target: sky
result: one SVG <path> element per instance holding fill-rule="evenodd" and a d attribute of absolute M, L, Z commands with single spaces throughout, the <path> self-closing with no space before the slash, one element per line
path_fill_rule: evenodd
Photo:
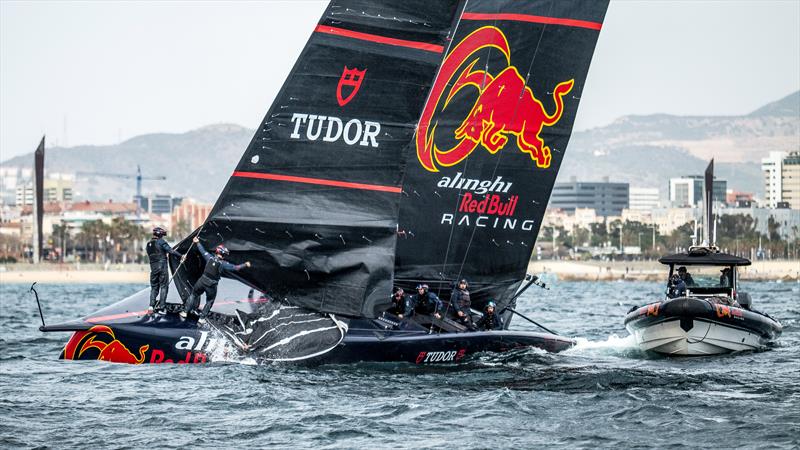
<path fill-rule="evenodd" d="M 157 132 L 180 133 L 215 123 L 233 123 L 252 128 L 258 126 L 326 6 L 326 1 L 198 2 L 23 2 L 0 0 L 0 161 L 34 150 L 42 134 L 48 135 L 48 144 L 65 146 L 113 144 L 141 134 Z M 606 125 L 621 116 L 631 114 L 742 115 L 800 89 L 800 1 L 656 1 L 612 0 L 590 69 L 575 126 L 577 130 Z"/>

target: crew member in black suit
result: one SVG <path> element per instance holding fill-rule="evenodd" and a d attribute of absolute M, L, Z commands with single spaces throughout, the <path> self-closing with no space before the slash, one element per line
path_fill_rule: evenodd
<path fill-rule="evenodd" d="M 166 230 L 160 227 L 155 227 L 152 231 L 152 237 L 145 246 L 146 252 L 149 258 L 150 268 L 150 285 L 151 289 L 148 313 L 156 312 L 162 314 L 165 312 L 166 304 L 166 300 L 168 293 L 169 275 L 167 254 L 171 254 L 179 257 L 183 257 L 180 253 L 176 251 L 164 240 L 164 236 L 167 234 Z"/>
<path fill-rule="evenodd" d="M 490 300 L 485 307 L 483 317 L 476 322 L 476 327 L 481 330 L 501 330 L 503 326 L 502 320 L 498 314 L 496 314 L 496 306 L 495 302 Z"/>
<path fill-rule="evenodd" d="M 421 284 L 417 286 L 417 294 L 411 295 L 410 300 L 414 309 L 415 313 L 420 314 L 432 315 L 437 319 L 441 319 L 441 315 L 442 303 L 438 296 L 432 292 L 429 291 L 429 286 L 426 284 Z"/>
<path fill-rule="evenodd" d="M 397 316 L 402 319 L 402 318 L 409 317 L 412 313 L 413 308 L 408 295 L 406 295 L 403 289 L 399 287 L 395 287 L 391 300 L 392 304 L 388 312 Z"/>
<path fill-rule="evenodd" d="M 210 312 L 214 302 L 217 292 L 217 286 L 223 274 L 230 272 L 238 271 L 246 267 L 252 267 L 249 261 L 239 265 L 233 265 L 223 259 L 230 254 L 228 249 L 222 245 L 218 245 L 215 249 L 215 254 L 211 255 L 201 244 L 198 237 L 194 237 L 193 240 L 206 262 L 203 274 L 194 285 L 190 296 L 185 306 L 185 311 L 180 314 L 185 318 L 188 313 L 194 313 L 200 316 L 199 322 L 204 324 L 206 318 Z M 199 307 L 200 296 L 204 293 L 206 294 L 206 302 L 202 312 L 198 313 L 195 309 Z"/>

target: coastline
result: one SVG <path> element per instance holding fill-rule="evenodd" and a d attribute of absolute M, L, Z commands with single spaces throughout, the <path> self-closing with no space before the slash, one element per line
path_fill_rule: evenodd
<path fill-rule="evenodd" d="M 44 264 L 37 266 L 29 264 L 0 265 L 0 284 L 24 283 L 61 284 L 80 284 L 140 283 L 146 285 L 149 281 L 149 266 L 145 264 L 116 264 L 112 265 L 90 264 Z M 655 261 L 626 261 L 613 262 L 599 261 L 537 260 L 529 262 L 528 273 L 540 274 L 547 278 L 565 281 L 649 281 L 660 282 L 666 279 L 666 267 Z M 769 281 L 800 282 L 800 260 L 772 260 L 770 261 L 756 261 L 750 266 L 740 268 L 741 281 Z"/>
<path fill-rule="evenodd" d="M 548 276 L 556 276 L 558 280 L 573 281 L 649 281 L 660 282 L 666 280 L 668 267 L 655 261 L 591 261 L 549 260 L 540 260 L 529 263 L 528 272 Z M 742 281 L 769 281 L 800 282 L 800 260 L 772 260 L 768 261 L 756 261 L 752 265 L 739 268 L 739 276 Z"/>
<path fill-rule="evenodd" d="M 9 265 L 0 265 L 0 284 L 25 283 L 29 284 L 35 282 L 42 284 L 78 284 L 149 283 L 149 266 L 142 264 L 116 264 L 112 265 L 92 264 L 43 264 L 36 266 L 32 264 L 11 264 Z"/>

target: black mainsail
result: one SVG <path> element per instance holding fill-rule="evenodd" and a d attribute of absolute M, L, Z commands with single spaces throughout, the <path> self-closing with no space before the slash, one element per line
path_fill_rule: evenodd
<path fill-rule="evenodd" d="M 401 234 L 397 247 L 396 279 L 409 285 L 423 280 L 440 291 L 447 291 L 454 280 L 467 277 L 477 307 L 493 297 L 501 309 L 514 294 L 525 274 L 541 223 L 571 132 L 591 59 L 607 6 L 607 1 L 521 1 L 475 0 L 468 2 L 422 116 L 413 153 L 409 155 L 399 219 Z"/>
<path fill-rule="evenodd" d="M 332 0 L 198 235 L 208 249 L 222 242 L 232 251 L 232 261 L 253 261 L 253 268 L 236 274 L 243 282 L 290 304 L 318 312 L 357 317 L 375 317 L 387 308 L 392 285 L 424 282 L 445 290 L 456 278 L 469 277 L 479 303 L 493 296 L 502 305 L 509 300 L 524 276 L 548 200 L 568 142 L 607 2 L 478 0 L 380 2 L 361 0 Z M 175 275 L 184 296 L 203 268 L 196 254 Z"/>
<path fill-rule="evenodd" d="M 242 281 L 289 303 L 322 312 L 356 316 L 375 316 L 386 307 L 391 292 L 399 205 L 403 175 L 416 126 L 457 17 L 459 2 L 418 0 L 399 2 L 377 2 L 361 0 L 337 0 L 330 3 L 199 234 L 208 249 L 222 242 L 232 251 L 232 260 L 252 260 L 253 269 L 240 272 Z M 178 271 L 178 279 L 189 283 L 198 277 L 201 263 L 195 258 L 186 261 L 187 272 Z"/>

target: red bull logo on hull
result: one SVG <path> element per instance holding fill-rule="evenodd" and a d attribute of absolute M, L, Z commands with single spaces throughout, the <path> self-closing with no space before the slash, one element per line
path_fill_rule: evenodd
<path fill-rule="evenodd" d="M 556 106 L 553 112 L 549 113 L 527 85 L 526 80 L 510 62 L 510 48 L 505 35 L 497 27 L 487 26 L 478 29 L 467 36 L 446 57 L 422 114 L 416 138 L 417 156 L 422 165 L 427 171 L 438 172 L 438 166 L 453 166 L 463 161 L 480 145 L 492 154 L 498 153 L 513 138 L 522 153 L 528 153 L 538 168 L 549 168 L 552 160 L 551 150 L 541 138 L 542 127 L 555 125 L 561 118 L 564 110 L 563 97 L 571 91 L 575 80 L 567 80 L 556 85 L 552 95 Z M 457 142 L 451 149 L 439 149 L 434 140 L 437 126 L 436 114 L 445 110 L 450 102 L 457 93 L 466 88 L 476 89 L 478 96 L 469 113 L 454 133 Z M 478 51 L 491 48 L 500 51 L 508 66 L 495 76 L 485 70 L 475 68 L 478 58 L 468 62 Z M 457 72 L 467 63 L 467 67 L 456 76 Z M 444 91 L 452 84 L 448 93 Z"/>

